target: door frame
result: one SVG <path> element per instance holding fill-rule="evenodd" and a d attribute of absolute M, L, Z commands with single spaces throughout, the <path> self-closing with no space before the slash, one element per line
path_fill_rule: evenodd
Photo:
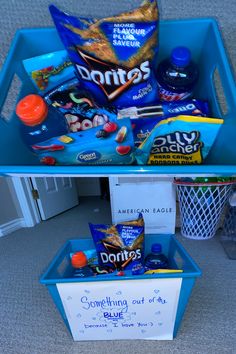
<path fill-rule="evenodd" d="M 37 205 L 37 204 L 33 197 L 32 192 L 33 187 L 32 189 L 31 179 L 28 177 L 12 177 L 12 184 L 16 194 L 21 209 L 23 220 L 24 218 L 25 223 L 25 227 L 32 227 L 41 222 L 42 221 L 40 215 Z"/>

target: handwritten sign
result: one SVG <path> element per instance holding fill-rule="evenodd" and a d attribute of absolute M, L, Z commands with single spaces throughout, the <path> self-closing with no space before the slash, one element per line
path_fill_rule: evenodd
<path fill-rule="evenodd" d="M 182 279 L 181 278 L 153 279 L 97 282 L 75 283 L 68 283 L 56 284 L 62 301 L 72 334 L 75 341 L 88 340 L 140 339 L 159 340 L 169 340 L 173 339 L 173 333 Z"/>

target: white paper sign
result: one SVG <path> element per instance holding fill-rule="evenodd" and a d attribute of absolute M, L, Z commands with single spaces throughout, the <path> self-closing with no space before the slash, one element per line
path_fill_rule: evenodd
<path fill-rule="evenodd" d="M 136 339 L 161 340 L 169 340 L 173 339 L 173 333 L 182 279 L 182 278 L 170 278 L 166 279 L 154 279 L 94 282 L 68 283 L 56 284 L 63 304 L 73 337 L 75 341 L 90 340 Z"/>

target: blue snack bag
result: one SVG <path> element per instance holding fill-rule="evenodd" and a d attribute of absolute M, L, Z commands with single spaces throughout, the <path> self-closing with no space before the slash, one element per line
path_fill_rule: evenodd
<path fill-rule="evenodd" d="M 69 54 L 71 60 L 74 64 L 76 69 L 77 75 L 80 80 L 83 87 L 94 94 L 99 104 L 106 105 L 110 103 L 117 107 L 125 107 L 131 104 L 140 105 L 146 103 L 152 102 L 157 99 L 158 95 L 157 83 L 154 72 L 154 66 L 158 50 L 158 9 L 156 0 L 145 0 L 141 6 L 131 11 L 118 15 L 97 20 L 92 18 L 81 18 L 69 15 L 59 10 L 54 5 L 48 6 L 58 32 Z"/>
<path fill-rule="evenodd" d="M 146 140 L 136 150 L 136 159 L 138 164 L 165 165 L 182 165 L 201 164 L 207 156 L 214 142 L 223 121 L 222 119 L 209 118 L 205 117 L 179 116 L 163 120 L 156 125 Z"/>
<path fill-rule="evenodd" d="M 144 221 L 141 213 L 137 220 L 130 221 L 118 224 L 110 225 L 98 224 L 96 225 L 89 223 L 90 230 L 94 241 L 97 252 L 100 265 L 112 267 L 118 270 L 131 270 L 138 261 L 142 267 L 144 260 Z"/>
<path fill-rule="evenodd" d="M 44 94 L 52 89 L 61 83 L 74 77 L 75 77 L 75 70 L 66 50 L 59 51 L 53 52 L 34 57 L 23 60 L 23 65 L 26 71 L 39 93 Z"/>

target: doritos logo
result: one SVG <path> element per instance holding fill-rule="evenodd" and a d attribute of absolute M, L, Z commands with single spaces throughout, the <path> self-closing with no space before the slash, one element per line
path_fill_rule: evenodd
<path fill-rule="evenodd" d="M 124 67 L 102 61 L 95 58 L 78 50 L 79 55 L 87 65 L 87 66 L 76 64 L 77 69 L 80 77 L 83 80 L 94 82 L 96 84 L 102 89 L 106 96 L 110 101 L 116 98 L 132 85 L 138 84 L 145 81 L 149 78 L 151 73 L 149 61 L 148 60 L 141 63 L 139 66 L 132 69 L 131 70 Z"/>

